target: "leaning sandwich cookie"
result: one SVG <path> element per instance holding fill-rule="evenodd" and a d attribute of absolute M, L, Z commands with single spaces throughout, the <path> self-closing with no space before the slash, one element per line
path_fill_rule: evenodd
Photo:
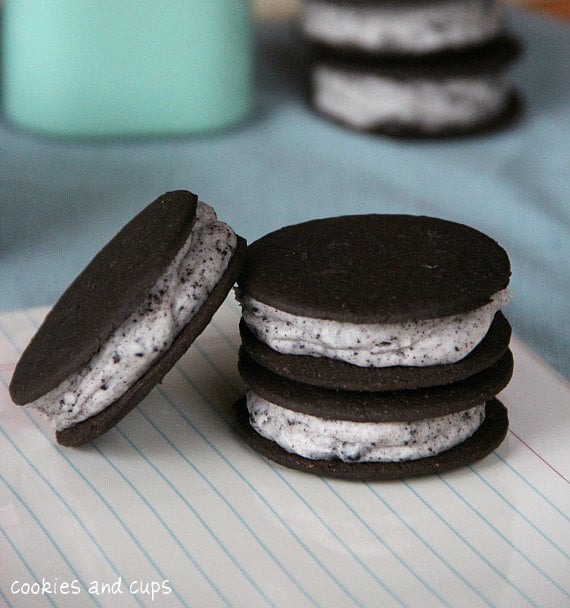
<path fill-rule="evenodd" d="M 323 219 L 287 227 L 261 238 L 250 246 L 236 292 L 242 307 L 240 370 L 248 387 L 246 398 L 240 404 L 246 437 L 258 451 L 282 464 L 335 476 L 382 479 L 444 470 L 483 457 L 504 439 L 508 422 L 505 408 L 493 398 L 509 381 L 512 361 L 509 349 L 510 327 L 500 310 L 509 300 L 510 265 L 506 253 L 494 240 L 467 226 L 435 218 L 397 215 L 365 215 Z M 381 413 L 388 404 L 398 406 L 387 416 Z M 474 388 L 473 398 L 465 399 L 465 387 Z M 358 408 L 367 415 L 353 417 Z M 334 408 L 322 407 L 336 400 Z M 500 378 L 489 384 L 488 377 Z"/>
<path fill-rule="evenodd" d="M 203 330 L 234 284 L 244 259 L 246 244 L 227 224 L 218 221 L 214 210 L 188 191 L 173 191 L 160 196 L 125 226 L 96 256 L 65 292 L 49 313 L 19 360 L 10 384 L 10 394 L 15 404 L 24 405 L 45 415 L 55 429 L 57 441 L 65 446 L 78 446 L 94 439 L 110 429 L 141 401 L 164 376 Z"/>

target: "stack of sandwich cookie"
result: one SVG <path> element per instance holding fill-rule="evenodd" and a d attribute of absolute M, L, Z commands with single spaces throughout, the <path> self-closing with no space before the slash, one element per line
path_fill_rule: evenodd
<path fill-rule="evenodd" d="M 510 327 L 500 310 L 509 300 L 510 265 L 506 253 L 494 240 L 467 226 L 435 218 L 404 215 L 361 215 L 316 220 L 278 230 L 250 245 L 236 291 L 242 310 L 239 370 L 247 386 L 246 396 L 237 403 L 244 435 L 254 448 L 277 463 L 319 474 L 368 480 L 397 478 L 442 471 L 483 458 L 502 442 L 509 424 L 505 407 L 494 398 L 510 381 L 513 363 L 509 349 Z"/>
<path fill-rule="evenodd" d="M 301 21 L 302 32 L 312 48 L 311 79 L 311 103 L 318 112 L 337 122 L 355 129 L 397 136 L 438 137 L 486 131 L 510 122 L 520 112 L 520 102 L 506 76 L 507 69 L 519 54 L 519 44 L 507 31 L 502 0 L 305 0 Z"/>
<path fill-rule="evenodd" d="M 146 396 L 171 368 L 203 330 L 234 284 L 245 257 L 246 243 L 226 224 L 217 220 L 215 211 L 187 190 L 165 193 L 144 209 L 119 232 L 96 256 L 65 292 L 51 310 L 19 360 L 10 384 L 10 394 L 15 404 L 24 405 L 45 415 L 55 429 L 57 441 L 65 446 L 78 446 L 94 439 L 110 429 Z"/>

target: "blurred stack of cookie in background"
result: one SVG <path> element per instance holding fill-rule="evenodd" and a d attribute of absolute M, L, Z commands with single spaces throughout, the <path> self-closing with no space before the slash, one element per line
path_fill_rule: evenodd
<path fill-rule="evenodd" d="M 509 79 L 508 69 L 520 54 L 520 45 L 508 28 L 505 5 L 499 0 L 304 0 L 300 19 L 302 33 L 311 50 L 311 103 L 317 112 L 337 122 L 358 130 L 377 132 L 393 136 L 436 137 L 473 133 L 495 129 L 511 122 L 520 111 L 520 100 Z"/>

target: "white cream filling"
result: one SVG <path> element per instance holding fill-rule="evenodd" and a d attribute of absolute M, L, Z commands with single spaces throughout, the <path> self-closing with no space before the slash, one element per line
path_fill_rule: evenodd
<path fill-rule="evenodd" d="M 329 460 L 338 459 L 347 462 L 395 462 L 418 459 L 436 455 L 465 441 L 481 426 L 485 416 L 485 404 L 479 405 L 467 410 L 435 418 L 409 422 L 387 422 L 377 423 L 328 420 L 290 410 L 270 402 L 249 390 L 246 401 L 251 424 L 255 431 L 267 439 L 274 442 L 287 451 L 309 459 Z"/>
<path fill-rule="evenodd" d="M 111 336 L 85 367 L 45 395 L 26 406 L 41 411 L 58 431 L 70 427 L 100 412 L 123 395 L 129 387 L 149 369 L 153 364 L 170 346 L 176 337 L 202 306 L 226 269 L 236 247 L 237 241 L 236 235 L 225 223 L 219 222 L 213 209 L 204 203 L 198 203 L 195 224 L 189 237 L 164 274 L 152 288 L 146 299 Z"/>
<path fill-rule="evenodd" d="M 282 354 L 307 355 L 332 358 L 362 367 L 414 366 L 418 367 L 454 363 L 464 358 L 482 341 L 488 331 L 496 312 L 510 300 L 510 292 L 504 289 L 492 296 L 489 303 L 473 311 L 439 318 L 397 323 L 369 324 L 357 324 L 298 316 L 277 309 L 257 301 L 242 290 L 237 290 L 236 295 L 242 307 L 242 315 L 245 322 L 255 336 L 274 350 Z"/>
<path fill-rule="evenodd" d="M 387 52 L 424 53 L 483 42 L 499 34 L 504 27 L 505 11 L 502 2 L 491 0 L 465 0 L 418 2 L 386 2 L 379 5 L 358 7 L 311 0 L 305 3 L 302 18 L 302 28 L 306 35 L 312 39 L 336 46 L 349 46 L 370 52 Z"/>
<path fill-rule="evenodd" d="M 373 74 L 364 74 L 317 64 L 313 69 L 314 103 L 318 110 L 347 124 L 361 129 L 398 125 L 420 128 L 429 132 L 436 132 L 441 129 L 474 125 L 496 117 L 504 110 L 509 98 L 510 88 L 506 79 L 501 75 L 455 76 L 440 80 L 430 80 L 426 78 L 401 79 Z"/>

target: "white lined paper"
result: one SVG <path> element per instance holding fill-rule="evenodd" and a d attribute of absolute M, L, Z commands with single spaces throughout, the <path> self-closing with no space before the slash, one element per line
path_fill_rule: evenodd
<path fill-rule="evenodd" d="M 78 581 L 82 592 L 73 598 L 73 606 L 343 606 L 561 606 L 570 604 L 569 453 L 570 392 L 569 385 L 514 339 L 516 374 L 501 398 L 509 410 L 511 430 L 500 449 L 479 463 L 439 476 L 369 484 L 324 479 L 272 465 L 247 447 L 235 432 L 232 405 L 243 389 L 236 369 L 239 309 L 230 296 L 192 348 L 144 402 L 108 434 L 81 450 L 57 447 L 46 423 L 34 414 L 11 405 L 6 388 L 17 358 L 46 312 L 42 309 L 0 314 L 0 448 L 3 455 L 0 482 L 0 544 L 3 566 L 0 570 L 0 603 L 7 606 L 67 606 L 70 596 L 47 594 L 34 596 L 12 593 L 13 581 Z M 154 598 L 129 591 L 129 584 L 168 582 L 169 593 L 157 592 Z M 123 593 L 96 595 L 87 591 L 90 582 L 118 582 Z"/>

